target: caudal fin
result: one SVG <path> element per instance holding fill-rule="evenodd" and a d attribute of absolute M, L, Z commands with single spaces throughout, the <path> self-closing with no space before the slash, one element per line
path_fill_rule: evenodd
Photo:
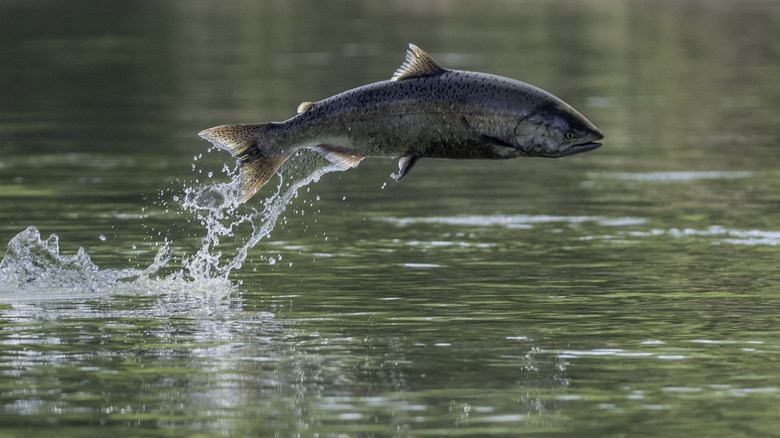
<path fill-rule="evenodd" d="M 215 127 L 201 131 L 199 135 L 219 148 L 227 151 L 239 159 L 240 187 L 239 202 L 244 203 L 260 190 L 290 156 L 290 152 L 279 155 L 272 155 L 260 145 L 268 123 L 265 124 L 225 125 Z"/>

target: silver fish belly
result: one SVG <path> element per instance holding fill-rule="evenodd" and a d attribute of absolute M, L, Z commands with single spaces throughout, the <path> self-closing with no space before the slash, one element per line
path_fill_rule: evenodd
<path fill-rule="evenodd" d="M 399 181 L 420 158 L 483 159 L 502 159 L 526 156 L 559 157 L 585 152 L 599 147 L 603 134 L 593 124 L 563 101 L 539 88 L 508 78 L 482 73 L 444 69 L 419 48 L 411 44 L 406 59 L 390 80 L 373 83 L 344 92 L 318 102 L 303 102 L 298 109 L 299 114 L 283 122 L 241 125 L 222 125 L 202 131 L 199 135 L 237 157 L 240 162 L 241 184 L 240 203 L 248 200 L 271 178 L 285 160 L 302 147 L 313 149 L 342 169 L 353 167 L 366 157 L 399 157 Z"/>

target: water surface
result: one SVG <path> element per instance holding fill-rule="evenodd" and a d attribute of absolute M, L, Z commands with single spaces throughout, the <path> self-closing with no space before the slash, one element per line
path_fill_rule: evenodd
<path fill-rule="evenodd" d="M 9 244 L 0 272 L 0 436 L 382 436 L 773 436 L 780 425 L 780 328 L 776 322 L 780 303 L 780 193 L 778 3 L 752 0 L 740 2 L 655 1 L 465 2 L 230 2 L 124 2 L 121 10 L 105 2 L 4 2 L 0 9 L 0 241 Z M 311 173 L 325 164 L 305 155 L 244 207 L 225 203 L 235 165 L 228 154 L 210 149 L 195 133 L 218 124 L 284 120 L 299 104 L 391 76 L 411 41 L 447 66 L 515 77 L 553 92 L 582 112 L 606 133 L 605 146 L 588 154 L 556 160 L 535 159 L 488 162 L 424 160 L 398 185 L 389 176 L 397 167 L 393 160 L 367 160 L 348 172 Z"/>

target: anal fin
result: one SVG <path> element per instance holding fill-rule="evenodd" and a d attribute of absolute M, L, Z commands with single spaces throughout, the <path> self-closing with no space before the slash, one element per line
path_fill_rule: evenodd
<path fill-rule="evenodd" d="M 399 165 L 399 173 L 395 178 L 396 182 L 400 181 L 412 168 L 416 163 L 421 156 L 414 154 L 400 158 L 398 163 Z"/>
<path fill-rule="evenodd" d="M 346 170 L 357 166 L 365 157 L 358 155 L 326 145 L 320 145 L 313 148 L 317 151 L 317 152 L 341 170 Z"/>

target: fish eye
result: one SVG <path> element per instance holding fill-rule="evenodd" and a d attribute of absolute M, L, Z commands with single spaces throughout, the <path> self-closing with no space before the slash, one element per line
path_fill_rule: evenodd
<path fill-rule="evenodd" d="M 566 132 L 565 137 L 567 139 L 573 139 L 575 138 L 575 134 L 573 132 L 569 131 L 570 132 Z"/>

